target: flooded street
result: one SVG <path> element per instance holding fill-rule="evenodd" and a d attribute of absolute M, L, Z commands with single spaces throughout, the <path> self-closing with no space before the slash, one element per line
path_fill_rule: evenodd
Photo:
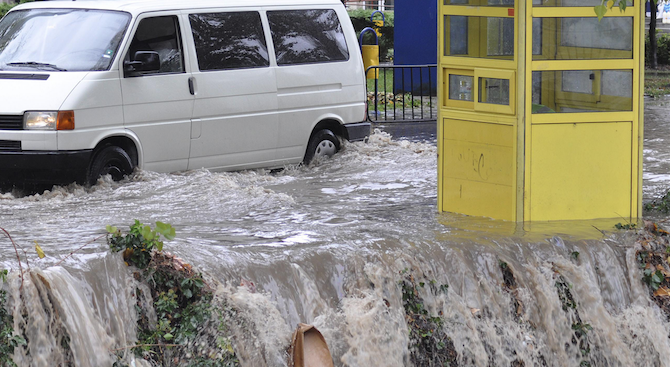
<path fill-rule="evenodd" d="M 110 255 L 104 238 L 89 244 L 57 266 L 61 259 L 102 234 L 107 224 L 126 230 L 137 219 L 144 223 L 165 222 L 174 225 L 178 237 L 164 247 L 220 283 L 221 290 L 240 311 L 251 332 L 236 340 L 236 349 L 244 366 L 285 366 L 289 337 L 299 321 L 316 325 L 328 343 L 336 366 L 412 366 L 402 284 L 415 281 L 428 314 L 443 319 L 442 331 L 452 341 L 459 366 L 670 366 L 670 324 L 651 300 L 635 263 L 635 234 L 590 223 L 573 223 L 562 227 L 536 226 L 531 230 L 510 224 L 436 212 L 437 152 L 434 124 L 380 126 L 367 143 L 347 143 L 342 153 L 310 167 L 287 167 L 282 171 L 211 172 L 203 169 L 170 175 L 141 171 L 123 183 L 104 181 L 89 189 L 80 186 L 58 187 L 39 195 L 0 194 L 0 224 L 26 252 L 31 269 L 40 269 L 50 288 L 51 301 L 78 305 L 61 309 L 72 322 L 68 332 L 92 343 L 75 354 L 77 365 L 94 366 L 110 362 L 99 354 L 135 343 L 133 301 L 128 294 L 132 277 L 117 255 Z M 670 188 L 670 99 L 646 100 L 644 166 L 644 202 L 658 198 Z M 10 241 L 0 239 L 0 267 L 18 271 L 16 256 Z M 19 366 L 48 365 L 48 351 L 42 365 L 35 355 L 20 357 Z M 35 336 L 52 329 L 27 322 Z M 48 256 L 40 261 L 33 249 L 36 240 Z M 589 325 L 589 332 L 577 337 L 575 325 Z M 67 293 L 67 278 L 78 290 Z M 18 298 L 15 276 L 11 295 Z M 566 298 L 574 301 L 574 307 L 566 307 Z M 515 281 L 510 283 L 508 270 L 513 272 Z"/>
<path fill-rule="evenodd" d="M 645 99 L 645 120 L 644 143 L 644 152 L 643 195 L 645 201 L 653 200 L 665 194 L 670 186 L 670 123 L 670 98 L 663 97 L 655 100 L 651 99 Z"/>

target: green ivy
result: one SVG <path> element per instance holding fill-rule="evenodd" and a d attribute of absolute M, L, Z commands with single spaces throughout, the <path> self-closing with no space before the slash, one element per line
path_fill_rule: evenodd
<path fill-rule="evenodd" d="M 153 250 L 162 251 L 163 243 L 161 240 L 161 234 L 166 240 L 171 240 L 175 238 L 175 230 L 171 225 L 160 222 L 156 222 L 156 228 L 152 229 L 149 225 L 144 225 L 136 219 L 135 222 L 130 228 L 130 232 L 124 236 L 116 227 L 107 225 L 106 229 L 109 233 L 108 240 L 111 249 L 115 252 L 124 251 L 124 258 L 128 263 L 141 269 L 145 269 L 151 260 Z"/>
<path fill-rule="evenodd" d="M 643 273 L 643 281 L 654 290 L 658 290 L 658 289 L 665 278 L 664 274 L 659 270 L 654 271 L 654 269 L 645 269 Z"/>
<path fill-rule="evenodd" d="M 628 223 L 624 224 L 620 223 L 616 223 L 618 224 L 615 224 L 615 228 L 621 230 L 633 230 L 637 227 L 635 223 Z"/>
<path fill-rule="evenodd" d="M 648 211 L 658 211 L 662 213 L 666 214 L 670 213 L 670 190 L 665 195 L 658 199 L 646 204 L 645 205 L 644 209 Z"/>
<path fill-rule="evenodd" d="M 439 366 L 456 364 L 458 356 L 452 340 L 446 333 L 444 329 L 444 319 L 443 314 L 431 315 L 424 305 L 424 299 L 419 295 L 420 289 L 435 295 L 448 292 L 448 284 L 438 285 L 435 280 L 417 282 L 411 274 L 406 269 L 401 272 L 404 276 L 398 283 L 402 296 L 402 302 L 405 312 L 410 341 L 410 359 L 416 366 L 433 365 Z"/>
<path fill-rule="evenodd" d="M 125 235 L 115 227 L 107 226 L 108 240 L 111 250 L 115 252 L 123 251 L 124 258 L 129 265 L 133 265 L 140 269 L 136 274 L 136 278 L 148 285 L 156 317 L 155 321 L 149 320 L 149 312 L 139 300 L 144 299 L 141 289 L 136 289 L 138 320 L 138 345 L 132 349 L 137 355 L 150 360 L 153 365 L 208 366 L 239 366 L 239 361 L 233 349 L 230 336 L 226 336 L 223 329 L 217 337 L 218 354 L 205 356 L 194 353 L 196 339 L 203 326 L 211 322 L 214 312 L 222 313 L 213 303 L 213 292 L 206 284 L 201 274 L 194 272 L 191 266 L 183 263 L 169 254 L 164 254 L 162 238 L 170 240 L 175 238 L 175 229 L 169 224 L 156 222 L 155 229 L 136 220 Z M 192 355 L 176 363 L 173 359 L 175 355 L 170 348 L 180 348 L 176 355 Z"/>

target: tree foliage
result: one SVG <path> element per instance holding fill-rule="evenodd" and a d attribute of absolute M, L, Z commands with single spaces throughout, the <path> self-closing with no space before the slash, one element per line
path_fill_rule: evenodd
<path fill-rule="evenodd" d="M 612 11 L 615 6 L 622 12 L 626 11 L 627 4 L 627 0 L 601 0 L 601 4 L 594 7 L 594 10 L 600 21 L 608 11 Z"/>
<path fill-rule="evenodd" d="M 17 5 L 29 2 L 31 2 L 34 0 L 21 0 L 20 2 L 16 3 L 8 2 L 10 3 L 0 2 L 0 18 L 4 16 L 7 12 Z"/>

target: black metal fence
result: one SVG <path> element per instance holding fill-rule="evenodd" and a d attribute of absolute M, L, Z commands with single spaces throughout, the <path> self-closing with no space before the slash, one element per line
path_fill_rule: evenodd
<path fill-rule="evenodd" d="M 377 73 L 377 79 L 367 79 L 368 119 L 373 122 L 410 121 L 435 121 L 437 117 L 437 65 L 382 65 L 369 67 L 367 71 L 369 77 Z"/>

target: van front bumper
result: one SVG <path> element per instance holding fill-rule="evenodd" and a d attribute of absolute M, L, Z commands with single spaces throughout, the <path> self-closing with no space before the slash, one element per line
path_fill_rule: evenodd
<path fill-rule="evenodd" d="M 85 182 L 86 174 L 93 150 L 79 150 L 73 151 L 0 151 L 0 187 L 6 188 L 13 187 L 21 187 L 39 184 L 58 185 L 76 182 L 81 183 Z"/>
<path fill-rule="evenodd" d="M 344 127 L 346 128 L 347 136 L 347 140 L 352 141 L 362 141 L 369 137 L 371 133 L 371 123 L 367 122 L 363 122 L 359 123 L 345 124 Z"/>

